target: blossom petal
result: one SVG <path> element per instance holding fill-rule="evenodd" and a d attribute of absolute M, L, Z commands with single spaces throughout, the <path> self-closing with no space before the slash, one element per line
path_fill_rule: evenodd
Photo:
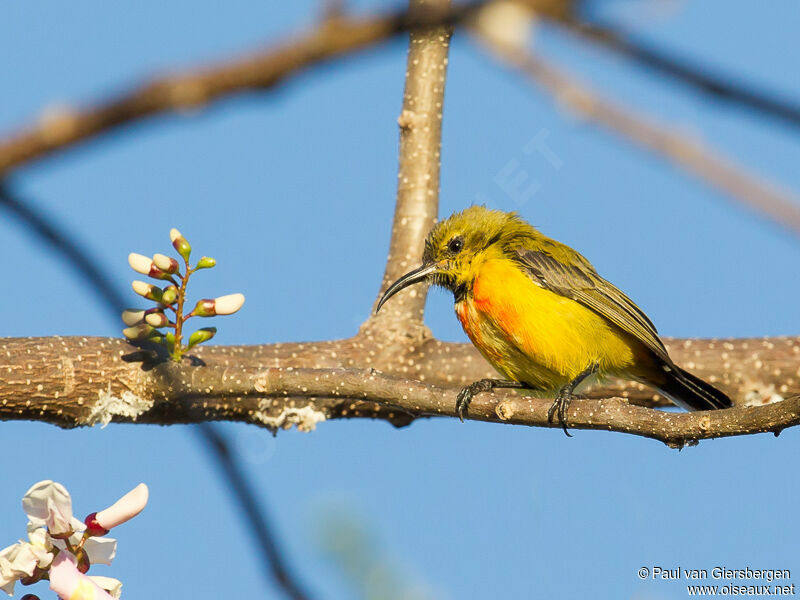
<path fill-rule="evenodd" d="M 148 488 L 146 484 L 142 483 L 126 494 L 111 506 L 96 513 L 95 518 L 98 524 L 105 529 L 109 530 L 129 520 L 139 514 L 145 507 L 147 503 L 149 494 Z"/>
<path fill-rule="evenodd" d="M 45 480 L 33 485 L 23 497 L 22 506 L 30 521 L 35 527 L 47 526 L 52 534 L 58 535 L 69 532 L 72 519 L 72 510 L 71 497 L 64 486 L 50 480 Z"/>
<path fill-rule="evenodd" d="M 121 594 L 122 582 L 114 578 L 102 576 L 88 576 L 91 580 L 109 593 L 110 595 L 116 599 L 120 598 Z"/>
<path fill-rule="evenodd" d="M 66 552 L 60 552 L 54 560 L 49 573 L 50 579 L 50 589 L 57 593 L 62 600 L 114 600 L 112 596 L 90 578 L 79 571 L 73 556 Z"/>
<path fill-rule="evenodd" d="M 84 543 L 84 549 L 87 554 L 91 564 L 103 564 L 110 565 L 115 556 L 117 543 L 116 539 L 104 537 L 90 537 Z"/>

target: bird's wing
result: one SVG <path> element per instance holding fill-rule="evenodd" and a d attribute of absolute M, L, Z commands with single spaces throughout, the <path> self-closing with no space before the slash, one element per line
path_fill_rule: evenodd
<path fill-rule="evenodd" d="M 596 312 L 642 342 L 653 352 L 668 363 L 672 362 L 652 322 L 626 295 L 612 284 L 599 276 L 591 264 L 582 256 L 576 252 L 558 252 L 560 259 L 544 250 L 534 250 L 523 248 L 514 249 L 514 257 L 533 280 L 544 288 L 574 300 Z"/>

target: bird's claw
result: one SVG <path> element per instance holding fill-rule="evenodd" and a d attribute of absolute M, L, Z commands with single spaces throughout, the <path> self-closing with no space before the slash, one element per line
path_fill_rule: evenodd
<path fill-rule="evenodd" d="M 462 389 L 459 393 L 456 399 L 456 411 L 462 423 L 467 415 L 469 406 L 474 396 L 479 393 L 492 390 L 497 383 L 494 379 L 483 379 L 472 383 Z"/>
<path fill-rule="evenodd" d="M 548 423 L 553 424 L 553 418 L 557 412 L 559 421 L 567 437 L 574 437 L 568 432 L 567 421 L 567 414 L 569 405 L 573 397 L 572 393 L 568 390 L 562 388 L 557 397 L 549 409 L 547 415 Z"/>
<path fill-rule="evenodd" d="M 459 418 L 462 423 L 464 422 L 464 418 L 467 413 L 469 404 L 474 394 L 470 389 L 471 386 L 467 386 L 460 391 L 456 399 L 456 411 Z"/>

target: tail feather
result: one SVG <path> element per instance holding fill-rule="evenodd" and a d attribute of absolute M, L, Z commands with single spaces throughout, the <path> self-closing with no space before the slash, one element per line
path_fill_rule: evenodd
<path fill-rule="evenodd" d="M 715 387 L 696 376 L 674 365 L 665 366 L 664 371 L 667 376 L 665 384 L 659 385 L 659 391 L 676 404 L 688 410 L 708 410 L 728 408 L 732 406 L 732 402 L 728 396 Z"/>

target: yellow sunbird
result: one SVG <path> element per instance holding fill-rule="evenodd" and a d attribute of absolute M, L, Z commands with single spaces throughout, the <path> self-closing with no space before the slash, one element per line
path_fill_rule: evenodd
<path fill-rule="evenodd" d="M 645 383 L 688 411 L 730 408 L 731 400 L 720 390 L 674 364 L 651 321 L 625 294 L 600 276 L 586 258 L 571 248 L 545 236 L 514 213 L 506 213 L 474 205 L 437 224 L 427 236 L 421 266 L 396 280 L 381 297 L 377 310 L 395 293 L 415 283 L 425 282 L 449 289 L 454 295 L 456 315 L 473 344 L 505 379 L 482 379 L 462 389 L 456 400 L 456 410 L 462 421 L 475 394 L 497 388 L 524 388 L 556 398 L 547 415 L 550 423 L 556 413 L 566 433 L 567 408 L 579 383 L 608 376 Z"/>

